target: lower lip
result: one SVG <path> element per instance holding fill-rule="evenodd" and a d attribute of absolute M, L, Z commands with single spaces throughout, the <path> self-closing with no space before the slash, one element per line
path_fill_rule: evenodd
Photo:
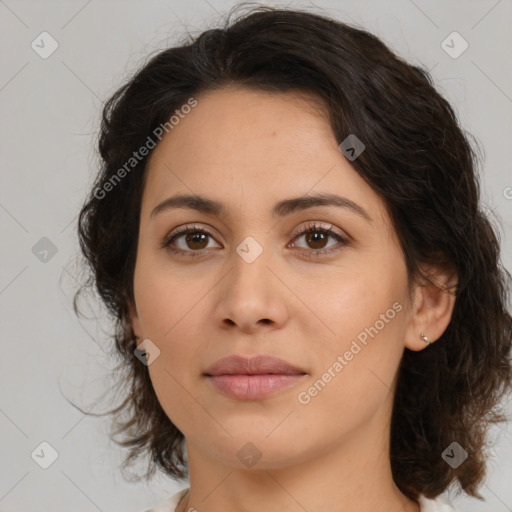
<path fill-rule="evenodd" d="M 243 400 L 257 400 L 274 394 L 295 385 L 306 376 L 302 374 L 292 375 L 261 374 L 259 375 L 226 375 L 208 376 L 209 379 L 220 392 L 232 398 Z"/>

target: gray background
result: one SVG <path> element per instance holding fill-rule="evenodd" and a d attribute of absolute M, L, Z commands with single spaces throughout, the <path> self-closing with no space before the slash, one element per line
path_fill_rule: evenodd
<path fill-rule="evenodd" d="M 173 43 L 187 28 L 194 34 L 219 22 L 234 2 L 222 0 L 124 1 L 77 0 L 57 1 L 0 0 L 1 67 L 0 76 L 1 155 L 0 220 L 2 231 L 0 281 L 1 332 L 4 354 L 1 365 L 0 412 L 1 442 L 0 511 L 93 511 L 142 511 L 186 485 L 159 475 L 147 484 L 124 481 L 120 472 L 121 450 L 108 439 L 109 421 L 85 416 L 67 402 L 65 396 L 88 411 L 111 384 L 109 350 L 103 333 L 109 328 L 104 315 L 92 301 L 89 316 L 100 315 L 103 322 L 75 318 L 70 302 L 81 276 L 76 264 L 78 251 L 75 224 L 78 211 L 96 167 L 95 144 L 101 104 L 150 53 Z M 359 24 L 379 36 L 398 53 L 413 63 L 421 63 L 431 69 L 438 88 L 456 109 L 464 127 L 475 136 L 485 149 L 482 183 L 482 202 L 502 220 L 503 263 L 512 270 L 512 179 L 510 153 L 512 139 L 511 0 L 435 1 L 416 0 L 360 1 L 323 0 L 314 5 L 305 2 L 288 4 L 330 14 L 344 21 Z M 487 502 L 445 495 L 462 511 L 512 511 L 512 439 L 510 425 L 492 429 L 496 441 L 482 493 Z M 448 55 L 440 44 L 455 30 L 470 44 L 467 50 L 456 58 Z M 56 51 L 44 60 L 30 45 L 45 30 L 59 43 Z M 35 449 L 40 461 L 49 460 L 49 451 L 37 447 L 46 440 L 59 454 L 49 469 L 42 469 L 30 456 Z M 509 416 L 512 402 L 503 402 Z M 108 401 L 94 411 L 105 411 Z M 460 42 L 455 41 L 453 51 L 460 49 Z"/>

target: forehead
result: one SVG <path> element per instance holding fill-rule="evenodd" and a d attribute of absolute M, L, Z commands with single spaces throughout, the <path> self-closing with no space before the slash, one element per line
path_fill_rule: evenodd
<path fill-rule="evenodd" d="M 250 164 L 251 168 L 257 165 L 262 173 L 265 168 L 265 162 L 272 163 L 280 156 L 283 163 L 300 159 L 309 148 L 309 152 L 320 149 L 325 151 L 328 146 L 336 143 L 328 118 L 328 114 L 317 97 L 303 92 L 279 93 L 230 86 L 218 90 L 210 91 L 197 97 L 197 105 L 176 124 L 164 137 L 153 153 L 150 163 L 164 159 L 199 161 L 209 160 L 211 165 L 222 163 L 244 164 L 232 169 L 238 174 Z"/>
<path fill-rule="evenodd" d="M 284 197 L 297 197 L 309 194 L 337 194 L 359 203 L 368 203 L 366 210 L 379 209 L 378 196 L 352 167 L 340 150 L 329 121 L 328 113 L 319 99 L 306 93 L 275 93 L 236 87 L 228 87 L 196 97 L 197 104 L 162 140 L 154 150 L 148 165 L 145 197 L 150 196 L 150 205 L 146 206 L 146 215 L 161 201 L 178 193 L 216 198 L 227 205 L 223 214 L 229 216 L 231 202 L 238 212 L 242 203 L 249 208 L 253 205 L 262 208 L 267 204 L 271 215 L 275 216 L 275 204 Z"/>

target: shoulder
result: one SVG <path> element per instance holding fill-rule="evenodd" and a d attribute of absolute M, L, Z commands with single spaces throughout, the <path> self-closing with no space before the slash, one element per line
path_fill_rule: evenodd
<path fill-rule="evenodd" d="M 418 503 L 420 507 L 420 512 L 456 512 L 456 510 L 451 506 L 437 499 L 429 499 L 422 495 L 420 495 L 418 499 Z"/>
<path fill-rule="evenodd" d="M 186 488 L 181 490 L 163 502 L 160 503 L 144 512 L 175 512 L 175 510 L 182 497 L 188 492 L 188 488 Z"/>

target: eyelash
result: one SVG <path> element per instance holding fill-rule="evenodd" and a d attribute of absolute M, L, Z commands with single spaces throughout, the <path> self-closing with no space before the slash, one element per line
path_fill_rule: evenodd
<path fill-rule="evenodd" d="M 164 239 L 161 245 L 161 248 L 165 248 L 172 253 L 192 257 L 199 257 L 208 249 L 196 250 L 197 251 L 191 250 L 186 251 L 171 248 L 170 245 L 175 239 L 186 234 L 193 233 L 203 233 L 213 238 L 212 233 L 205 229 L 194 225 L 187 225 L 176 229 Z M 342 246 L 348 245 L 349 241 L 337 233 L 314 222 L 310 222 L 306 228 L 293 237 L 293 241 L 304 235 L 315 232 L 320 232 L 329 236 L 335 237 Z M 317 257 L 323 255 L 335 253 L 341 249 L 341 247 L 334 249 L 317 249 L 307 250 L 305 249 L 309 257 Z"/>

